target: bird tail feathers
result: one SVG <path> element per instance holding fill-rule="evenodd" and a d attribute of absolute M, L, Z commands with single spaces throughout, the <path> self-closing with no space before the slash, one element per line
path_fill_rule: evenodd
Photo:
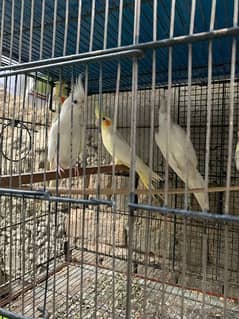
<path fill-rule="evenodd" d="M 195 170 L 192 171 L 188 179 L 188 185 L 190 189 L 204 188 L 204 182 L 203 178 L 196 168 Z M 202 210 L 209 210 L 209 201 L 208 194 L 206 194 L 202 191 L 203 192 L 195 192 L 194 195 L 196 198 Z"/>
<path fill-rule="evenodd" d="M 159 175 L 152 171 L 151 170 L 140 158 L 137 158 L 136 161 L 136 170 L 144 186 L 148 189 L 150 188 L 150 173 L 152 178 L 151 187 L 151 191 L 156 190 L 155 184 L 159 184 L 160 181 L 162 181 L 162 179 Z M 154 195 L 154 198 L 160 201 L 164 200 L 162 199 L 164 198 L 160 195 Z"/>
<path fill-rule="evenodd" d="M 160 94 L 160 106 L 159 113 L 163 114 L 161 113 L 166 114 L 167 112 L 167 100 L 165 95 L 164 94 Z"/>

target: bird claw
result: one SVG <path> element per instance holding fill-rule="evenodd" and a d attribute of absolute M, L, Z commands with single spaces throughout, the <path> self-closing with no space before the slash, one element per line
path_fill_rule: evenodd
<path fill-rule="evenodd" d="M 79 169 L 78 164 L 76 164 L 73 169 L 74 171 L 74 176 L 79 177 Z"/>
<path fill-rule="evenodd" d="M 79 168 L 77 163 L 74 167 L 70 167 L 71 175 L 73 177 L 79 177 L 80 173 L 79 175 Z"/>
<path fill-rule="evenodd" d="M 73 169 L 73 177 L 75 176 L 79 177 L 80 173 L 79 175 L 79 168 L 77 163 L 75 166 L 70 168 L 72 171 Z M 62 178 L 62 172 L 63 174 L 65 170 L 59 165 L 58 170 L 57 168 L 57 172 L 60 178 L 61 176 Z"/>
<path fill-rule="evenodd" d="M 64 170 L 60 165 L 57 170 L 59 176 L 62 177 L 62 173 L 64 173 Z"/>

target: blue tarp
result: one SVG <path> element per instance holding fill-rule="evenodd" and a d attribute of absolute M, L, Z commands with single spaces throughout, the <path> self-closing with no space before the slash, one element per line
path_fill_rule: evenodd
<path fill-rule="evenodd" d="M 15 1 L 14 13 L 12 6 L 13 1 L 6 0 L 3 36 L 3 54 L 21 62 L 28 62 L 30 58 L 29 53 L 30 51 L 32 61 L 40 59 L 40 42 L 43 0 L 31 1 L 33 0 Z M 46 0 L 45 5 L 42 59 L 60 56 L 64 55 L 64 37 L 67 36 L 66 55 L 76 53 L 78 13 L 79 0 L 69 0 L 69 13 L 67 30 L 65 27 L 66 1 L 57 1 L 57 12 L 56 35 L 55 44 L 53 39 L 54 0 Z M 226 37 L 213 40 L 213 77 L 229 76 L 230 69 L 232 37 Z M 192 44 L 193 78 L 196 81 L 206 80 L 208 71 L 208 41 L 203 41 Z M 173 82 L 175 83 L 187 81 L 188 55 L 188 44 L 181 44 L 173 47 Z M 153 1 L 141 0 L 140 29 L 139 43 L 153 41 Z M 188 0 L 176 0 L 174 36 L 187 35 L 189 31 L 189 27 L 192 1 Z M 82 0 L 80 43 L 78 49 L 80 53 L 89 51 L 92 8 L 92 0 Z M 157 6 L 157 40 L 169 38 L 171 0 L 160 0 Z M 133 44 L 134 12 L 135 1 L 124 0 L 122 27 L 122 45 L 128 45 Z M 194 33 L 209 32 L 211 9 L 211 0 L 198 0 L 196 4 Z M 96 0 L 93 42 L 93 50 L 103 50 L 104 29 L 105 1 Z M 117 47 L 119 11 L 119 0 L 109 0 L 109 7 L 107 41 L 107 48 Z M 215 29 L 228 28 L 233 27 L 233 0 L 218 0 L 216 8 Z M 150 86 L 152 79 L 152 49 L 147 49 L 144 56 L 139 62 L 139 87 L 145 87 Z M 168 48 L 157 48 L 156 76 L 157 84 L 161 85 L 168 82 Z M 103 76 L 103 91 L 115 90 L 115 84 L 117 72 L 117 61 L 109 61 L 102 64 Z M 70 81 L 72 77 L 85 70 L 85 65 L 74 65 L 74 67 L 68 67 L 49 69 L 49 74 L 56 80 L 61 72 L 63 78 Z M 121 60 L 122 71 L 121 76 L 121 89 L 127 89 L 131 87 L 132 79 L 132 61 L 128 57 Z M 89 92 L 98 91 L 99 71 L 99 64 L 95 63 L 89 66 Z M 21 15 L 23 2 L 24 3 L 23 20 L 23 36 L 21 46 L 21 53 L 19 57 L 19 44 Z M 34 11 L 32 42 L 32 49 L 30 45 L 31 15 L 33 2 L 34 4 Z M 0 10 L 2 11 L 2 0 L 0 0 Z M 237 64 L 236 72 L 238 75 L 239 69 Z M 13 12 L 14 25 L 11 18 Z M 11 24 L 14 28 L 11 33 Z"/>

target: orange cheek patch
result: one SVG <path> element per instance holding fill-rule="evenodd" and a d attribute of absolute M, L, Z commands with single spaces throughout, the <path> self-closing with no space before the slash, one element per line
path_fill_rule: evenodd
<path fill-rule="evenodd" d="M 61 97 L 61 103 L 63 104 L 65 100 L 65 97 Z"/>
<path fill-rule="evenodd" d="M 111 121 L 106 119 L 104 122 L 104 125 L 107 127 L 111 126 Z"/>

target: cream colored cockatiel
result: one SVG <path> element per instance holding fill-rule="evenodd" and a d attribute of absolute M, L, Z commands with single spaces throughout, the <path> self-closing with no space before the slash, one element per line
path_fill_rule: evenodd
<path fill-rule="evenodd" d="M 168 164 L 176 173 L 182 180 L 185 184 L 188 180 L 188 185 L 189 189 L 204 188 L 204 181 L 197 168 L 198 163 L 195 151 L 193 146 L 190 140 L 187 136 L 185 131 L 177 124 L 171 121 L 169 131 L 169 142 L 167 147 L 167 131 L 168 133 L 167 124 L 167 118 L 166 101 L 164 96 L 161 96 L 160 100 L 161 102 L 161 106 L 159 112 L 159 131 L 155 135 L 155 140 L 161 151 L 165 159 L 167 155 L 167 149 L 168 147 Z M 195 192 L 194 194 L 202 210 L 209 210 L 209 203 L 208 194 L 204 194 L 204 192 Z"/>
<path fill-rule="evenodd" d="M 235 156 L 235 158 L 236 170 L 239 171 L 239 129 L 238 131 L 238 139 L 236 147 Z"/>
<path fill-rule="evenodd" d="M 113 121 L 108 117 L 102 114 L 100 123 L 101 125 L 102 138 L 104 146 L 111 156 L 113 156 L 113 148 L 114 146 L 115 164 L 122 164 L 130 168 L 131 162 L 131 149 L 128 143 L 124 139 L 118 132 L 114 132 L 113 127 Z M 162 180 L 160 176 L 154 172 L 136 155 L 136 171 L 145 187 L 149 190 L 150 184 L 150 174 L 152 178 L 152 190 L 155 189 L 153 184 L 158 182 Z M 99 109 L 97 104 L 95 108 L 95 114 L 98 121 L 99 119 Z M 158 198 L 157 195 L 153 197 Z"/>
<path fill-rule="evenodd" d="M 59 166 L 57 169 L 59 174 L 66 168 L 71 168 L 75 166 L 78 160 L 79 155 L 83 152 L 84 130 L 83 112 L 84 104 L 84 100 L 85 94 L 81 78 L 81 74 L 73 88 L 71 93 L 68 98 L 66 98 L 61 108 L 61 111 L 59 117 L 52 124 L 49 135 L 48 148 L 48 160 L 52 169 L 57 167 L 57 145 L 59 144 Z M 59 142 L 57 144 L 58 132 L 58 125 L 59 127 Z"/>

